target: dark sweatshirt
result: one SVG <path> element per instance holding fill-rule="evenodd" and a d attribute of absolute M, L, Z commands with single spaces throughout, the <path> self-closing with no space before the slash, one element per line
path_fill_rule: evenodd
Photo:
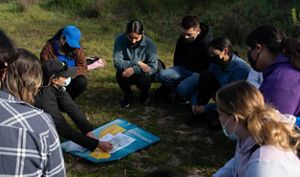
<path fill-rule="evenodd" d="M 182 35 L 178 38 L 175 50 L 174 57 L 174 66 L 182 66 L 191 71 L 196 72 L 200 72 L 207 69 L 210 63 L 208 57 L 208 52 L 207 47 L 209 43 L 212 39 L 212 33 L 210 29 L 206 24 L 200 23 L 201 32 L 194 41 L 190 43 L 186 43 L 184 38 Z"/>
<path fill-rule="evenodd" d="M 85 135 L 87 133 L 93 129 L 93 128 L 86 118 L 84 114 L 72 99 L 68 93 L 69 92 L 59 90 L 53 86 L 47 86 L 41 88 L 35 100 L 35 106 L 43 110 L 52 116 L 53 121 L 55 125 L 59 135 L 66 139 L 70 140 L 92 151 L 96 149 L 99 141 L 96 139 L 91 138 Z M 72 128 L 67 122 L 62 113 L 66 113 L 73 121 L 80 131 L 80 132 Z"/>

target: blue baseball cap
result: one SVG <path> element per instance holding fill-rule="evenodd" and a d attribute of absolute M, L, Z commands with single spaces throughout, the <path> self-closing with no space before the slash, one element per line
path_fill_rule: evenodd
<path fill-rule="evenodd" d="M 65 38 L 67 42 L 68 45 L 73 48 L 78 48 L 82 47 L 80 45 L 80 41 L 81 33 L 79 29 L 75 26 L 66 26 L 63 31 L 62 34 Z"/>

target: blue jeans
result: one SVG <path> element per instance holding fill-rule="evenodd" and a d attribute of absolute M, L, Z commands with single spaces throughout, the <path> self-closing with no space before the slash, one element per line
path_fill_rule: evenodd
<path fill-rule="evenodd" d="M 199 74 L 188 70 L 183 67 L 179 66 L 172 66 L 174 67 L 160 71 L 158 78 L 162 85 L 176 88 L 176 90 L 178 94 L 182 100 L 189 100 L 193 94 L 197 89 L 199 77 Z"/>
<path fill-rule="evenodd" d="M 296 120 L 295 124 L 300 127 L 300 116 L 296 116 Z"/>

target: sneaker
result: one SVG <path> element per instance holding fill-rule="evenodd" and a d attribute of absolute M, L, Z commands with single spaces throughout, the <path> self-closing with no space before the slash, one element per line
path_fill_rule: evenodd
<path fill-rule="evenodd" d="M 132 98 L 124 97 L 123 100 L 120 101 L 120 107 L 122 108 L 126 108 L 130 107 L 130 103 L 132 100 Z"/>

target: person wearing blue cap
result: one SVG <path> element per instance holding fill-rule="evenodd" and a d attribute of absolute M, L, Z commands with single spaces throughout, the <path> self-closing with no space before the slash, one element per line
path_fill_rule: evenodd
<path fill-rule="evenodd" d="M 76 75 L 72 79 L 71 83 L 66 88 L 71 97 L 74 99 L 78 96 L 84 91 L 86 90 L 87 86 L 87 80 L 84 75 L 87 71 L 87 63 L 85 59 L 85 55 L 82 47 L 80 43 L 81 33 L 79 29 L 75 26 L 69 25 L 59 30 L 52 38 L 48 40 L 41 52 L 40 57 L 41 62 L 43 63 L 47 60 L 52 59 L 57 59 L 66 63 L 70 67 L 76 67 Z"/>

